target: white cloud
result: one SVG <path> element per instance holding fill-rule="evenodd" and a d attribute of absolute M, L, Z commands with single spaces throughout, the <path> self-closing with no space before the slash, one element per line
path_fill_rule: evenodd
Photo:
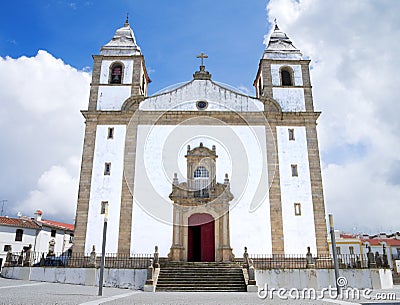
<path fill-rule="evenodd" d="M 297 47 L 301 49 L 304 55 L 311 58 L 313 69 L 311 73 L 315 106 L 317 111 L 322 110 L 322 115 L 319 121 L 319 136 L 323 165 L 323 173 L 327 211 L 335 214 L 337 227 L 349 231 L 354 227 L 367 232 L 399 230 L 397 217 L 400 213 L 400 176 L 395 174 L 392 168 L 399 168 L 400 137 L 398 132 L 400 125 L 398 117 L 400 106 L 397 97 L 396 87 L 400 80 L 396 71 L 400 71 L 400 62 L 398 58 L 400 51 L 400 40 L 393 38 L 400 36 L 400 21 L 396 15 L 400 8 L 400 1 L 382 1 L 290 0 L 271 0 L 268 6 L 270 23 L 277 17 L 280 28 L 287 33 Z"/>
<path fill-rule="evenodd" d="M 87 107 L 90 79 L 90 75 L 85 72 L 78 71 L 45 51 L 39 51 L 35 57 L 5 58 L 0 58 L 0 100 L 2 105 L 0 112 L 2 174 L 0 178 L 0 197 L 8 200 L 6 207 L 6 213 L 11 216 L 20 211 L 26 215 L 33 215 L 34 210 L 38 208 L 43 210 L 45 219 L 51 216 L 56 219 L 72 222 L 77 199 L 77 191 L 84 126 L 84 119 L 79 111 Z"/>
<path fill-rule="evenodd" d="M 28 198 L 23 201 L 18 207 L 26 211 L 33 211 L 40 209 L 46 213 L 42 216 L 46 219 L 65 219 L 68 223 L 73 223 L 75 212 L 75 205 L 78 188 L 78 178 L 76 175 L 70 174 L 65 167 L 57 166 L 52 166 L 48 171 L 44 172 L 37 182 L 37 189 L 30 192 Z"/>

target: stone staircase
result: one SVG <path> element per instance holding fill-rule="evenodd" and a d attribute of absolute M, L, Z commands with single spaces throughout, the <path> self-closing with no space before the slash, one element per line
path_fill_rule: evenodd
<path fill-rule="evenodd" d="M 247 289 L 241 266 L 235 263 L 193 262 L 166 262 L 161 264 L 161 267 L 156 287 L 156 291 L 179 291 L 184 292 L 188 291 L 197 292 L 245 292 Z"/>

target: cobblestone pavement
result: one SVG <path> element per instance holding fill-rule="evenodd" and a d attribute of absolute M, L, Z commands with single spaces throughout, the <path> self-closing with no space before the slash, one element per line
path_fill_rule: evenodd
<path fill-rule="evenodd" d="M 367 304 L 400 304 L 400 286 L 396 286 L 393 290 L 377 291 L 372 291 L 371 296 L 377 296 L 377 293 L 383 294 L 394 293 L 398 301 L 388 300 L 381 301 L 361 299 L 361 300 L 346 301 L 331 299 L 327 296 L 322 300 L 295 300 L 289 297 L 287 300 L 281 299 L 276 295 L 272 298 L 260 299 L 256 293 L 169 293 L 165 292 L 153 293 L 146 293 L 139 291 L 134 291 L 125 289 L 109 288 L 104 288 L 102 297 L 97 296 L 98 291 L 98 287 L 93 287 L 73 285 L 15 280 L 0 278 L 0 305 L 10 304 L 15 305 L 86 305 L 94 305 L 103 304 L 107 305 L 120 304 L 127 304 L 131 305 L 138 304 L 171 305 L 197 304 L 201 305 L 234 304 L 294 304 L 339 304 L 344 305 Z"/>

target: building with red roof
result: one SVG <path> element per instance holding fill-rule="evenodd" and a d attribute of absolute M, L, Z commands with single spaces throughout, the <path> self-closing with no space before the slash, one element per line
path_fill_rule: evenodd
<path fill-rule="evenodd" d="M 45 219 L 42 219 L 42 210 L 37 210 L 32 218 L 25 216 L 21 216 L 17 218 L 2 216 L 0 218 L 0 267 L 4 265 L 7 252 L 19 253 L 31 245 L 32 251 L 40 253 L 48 253 L 50 241 L 54 246 L 54 253 L 63 253 L 67 251 L 72 247 L 74 235 L 74 225 Z"/>

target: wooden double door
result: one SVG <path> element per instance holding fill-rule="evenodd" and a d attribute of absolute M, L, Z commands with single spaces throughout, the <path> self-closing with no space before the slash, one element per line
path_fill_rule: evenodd
<path fill-rule="evenodd" d="M 194 214 L 189 217 L 188 224 L 188 261 L 197 262 L 215 262 L 215 220 L 211 215 L 203 213 L 205 214 Z"/>

